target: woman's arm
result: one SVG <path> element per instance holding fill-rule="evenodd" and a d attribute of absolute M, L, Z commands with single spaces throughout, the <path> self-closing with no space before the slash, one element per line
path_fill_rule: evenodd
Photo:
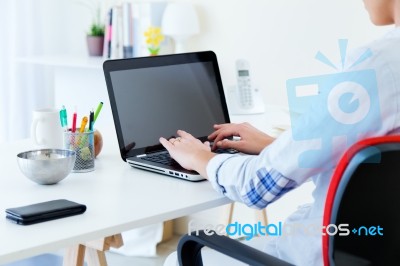
<path fill-rule="evenodd" d="M 251 207 L 262 209 L 288 191 L 297 186 L 296 183 L 286 178 L 277 171 L 266 167 L 261 156 L 242 155 L 236 154 L 216 154 L 211 152 L 210 146 L 209 142 L 203 143 L 188 133 L 178 129 L 179 137 L 168 140 L 164 138 L 160 138 L 160 142 L 170 153 L 173 158 L 185 168 L 191 170 L 195 170 L 210 181 L 214 189 L 225 195 L 235 201 L 242 202 Z M 272 138 L 247 124 L 227 124 L 216 126 L 217 134 L 211 134 L 209 139 L 216 139 L 217 147 L 234 148 L 240 151 L 250 147 L 251 152 L 256 153 L 274 140 Z M 218 140 L 223 136 L 231 136 L 238 135 L 242 138 L 238 141 Z"/>

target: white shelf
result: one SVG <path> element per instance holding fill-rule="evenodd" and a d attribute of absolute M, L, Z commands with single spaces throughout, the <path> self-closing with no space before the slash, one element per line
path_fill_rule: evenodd
<path fill-rule="evenodd" d="M 102 57 L 77 56 L 65 55 L 39 55 L 37 56 L 18 58 L 17 60 L 22 63 L 26 63 L 42 65 L 46 66 L 59 67 L 84 68 L 85 69 L 97 69 L 101 70 L 103 63 L 106 59 Z"/>

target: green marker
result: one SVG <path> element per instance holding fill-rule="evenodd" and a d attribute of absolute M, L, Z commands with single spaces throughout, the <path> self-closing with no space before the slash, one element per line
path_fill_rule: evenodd
<path fill-rule="evenodd" d="M 94 117 L 93 123 L 96 121 L 99 114 L 103 106 L 103 102 L 100 102 L 95 112 Z"/>

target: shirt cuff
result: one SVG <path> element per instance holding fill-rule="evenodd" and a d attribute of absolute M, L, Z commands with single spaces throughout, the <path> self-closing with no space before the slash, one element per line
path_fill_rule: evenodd
<path fill-rule="evenodd" d="M 220 168 L 224 162 L 230 158 L 234 157 L 239 155 L 231 154 L 219 154 L 215 156 L 208 162 L 206 169 L 208 178 L 213 188 L 218 192 L 222 194 L 225 194 L 226 190 L 223 186 L 219 184 L 218 179 L 218 173 Z"/>

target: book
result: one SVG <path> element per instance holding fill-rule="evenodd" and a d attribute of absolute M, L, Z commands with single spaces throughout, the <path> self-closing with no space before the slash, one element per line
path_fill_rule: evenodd
<path fill-rule="evenodd" d="M 107 16 L 105 39 L 105 47 L 103 51 L 104 57 L 109 59 L 130 58 L 136 56 L 145 56 L 149 55 L 146 40 L 144 34 L 150 26 L 157 27 L 161 27 L 162 16 L 167 4 L 166 2 L 143 2 L 141 3 L 125 1 L 118 5 L 113 5 L 110 9 Z M 170 47 L 168 37 L 161 46 L 162 51 L 169 45 Z"/>
<path fill-rule="evenodd" d="M 110 59 L 116 59 L 121 58 L 119 54 L 120 47 L 119 36 L 119 30 L 120 30 L 119 26 L 120 22 L 119 22 L 121 18 L 120 17 L 119 10 L 120 10 L 118 6 L 113 6 L 112 8 L 112 12 L 111 41 L 111 46 Z"/>
<path fill-rule="evenodd" d="M 122 5 L 122 21 L 123 43 L 123 58 L 129 58 L 133 57 L 133 25 L 132 12 L 132 8 L 131 3 L 125 1 Z"/>
<path fill-rule="evenodd" d="M 105 33 L 103 51 L 103 57 L 108 58 L 110 58 L 111 54 L 111 43 L 112 25 L 112 9 L 110 9 L 107 13 L 105 27 Z"/>

